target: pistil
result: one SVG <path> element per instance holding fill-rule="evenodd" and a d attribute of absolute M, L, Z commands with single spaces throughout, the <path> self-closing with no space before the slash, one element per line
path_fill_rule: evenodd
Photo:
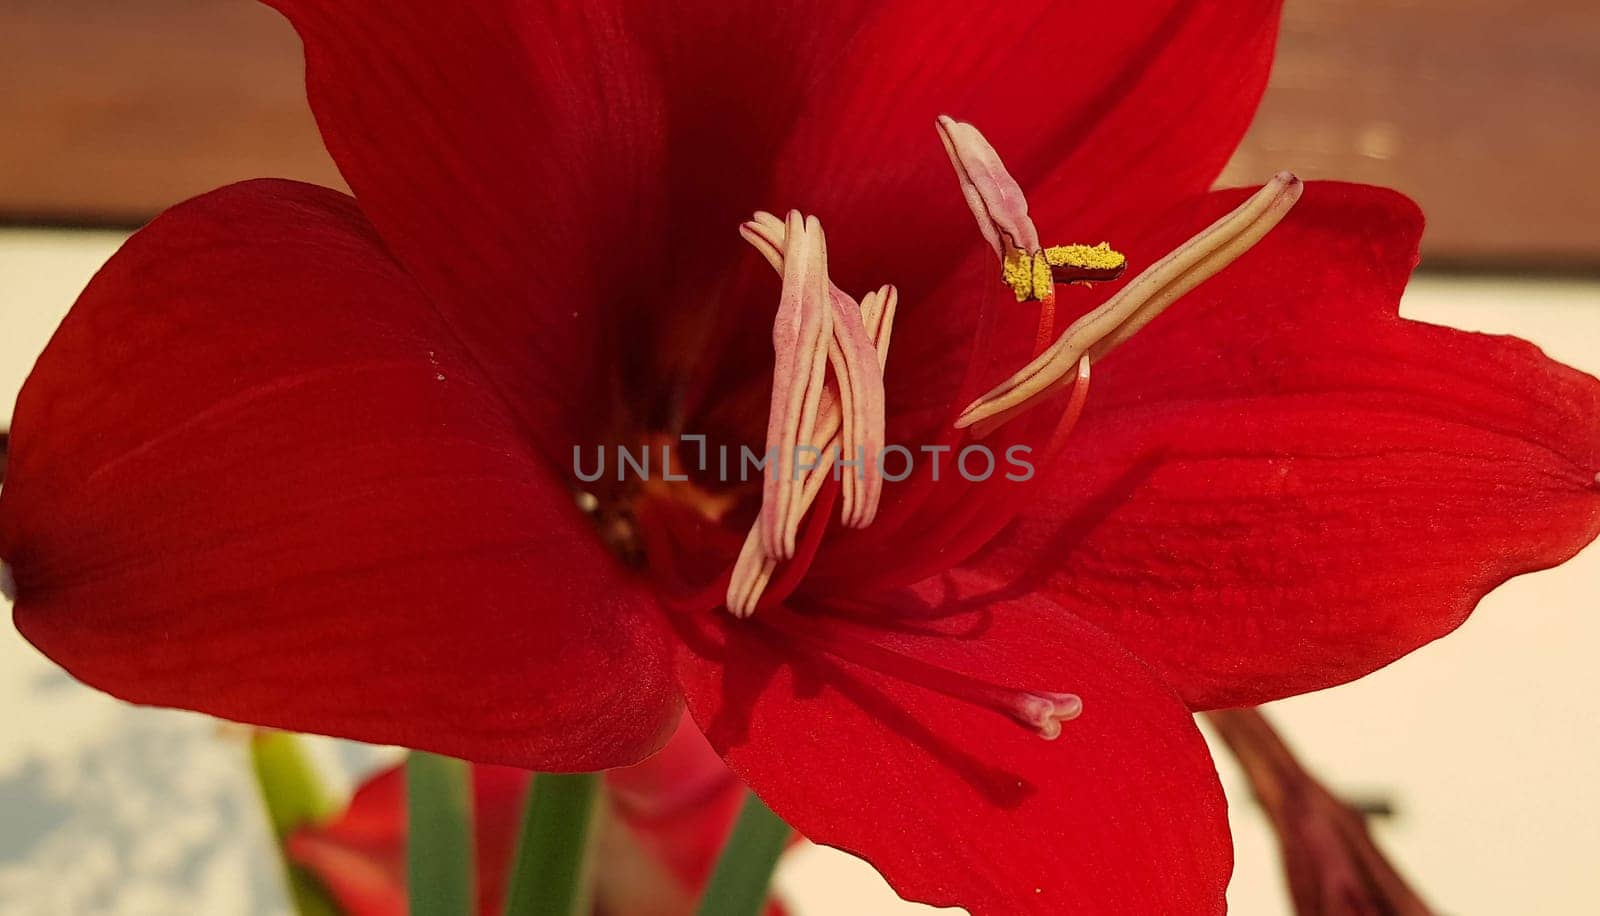
<path fill-rule="evenodd" d="M 826 616 L 788 612 L 782 621 L 785 636 L 800 638 L 818 651 L 847 662 L 1007 716 L 1046 740 L 1055 740 L 1061 733 L 1063 724 L 1078 717 L 1084 711 L 1081 698 L 1071 693 L 1025 689 L 997 684 L 916 658 L 887 647 L 868 637 L 869 628 L 845 624 Z"/>

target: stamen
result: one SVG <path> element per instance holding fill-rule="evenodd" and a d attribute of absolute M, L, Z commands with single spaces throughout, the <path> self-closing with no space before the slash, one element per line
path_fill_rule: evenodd
<path fill-rule="evenodd" d="M 1012 290 L 1018 302 L 1044 300 L 1053 296 L 1054 285 L 1061 283 L 1085 283 L 1114 280 L 1122 275 L 1126 266 L 1126 256 L 1110 248 L 1108 243 L 1103 242 L 1093 246 L 1080 244 L 1055 246 L 1029 254 L 1019 250 L 1009 251 L 1004 257 L 1002 265 L 1002 279 Z"/>
<path fill-rule="evenodd" d="M 779 561 L 796 560 L 796 537 L 806 515 L 832 473 L 836 450 L 862 463 L 843 479 L 842 523 L 853 528 L 870 526 L 881 500 L 882 482 L 876 459 L 885 444 L 883 373 L 898 295 L 890 284 L 867 294 L 860 305 L 828 280 L 821 228 L 814 217 L 802 222 L 793 211 L 787 222 L 760 211 L 739 230 L 784 279 L 784 292 L 774 329 L 775 363 L 772 411 L 769 417 L 768 453 L 777 452 L 764 487 L 761 514 L 745 542 L 731 574 L 726 593 L 727 608 L 738 617 L 751 615 L 771 581 Z M 785 309 L 796 305 L 815 308 L 810 285 L 804 295 L 795 294 L 802 283 L 819 284 L 827 290 L 823 341 L 807 341 L 820 348 L 834 374 L 816 377 L 815 403 L 803 402 L 798 410 L 802 423 L 793 424 L 796 383 L 793 375 L 803 364 L 783 357 L 794 318 Z M 819 258 L 808 246 L 808 233 L 814 232 L 823 253 L 802 281 L 794 278 L 796 258 Z M 804 446 L 820 460 L 797 481 L 796 446 Z"/>
<path fill-rule="evenodd" d="M 801 585 L 817 556 L 829 526 L 828 519 L 841 488 L 830 481 L 819 488 L 816 499 L 821 505 L 819 510 L 806 518 L 799 534 L 795 557 L 782 563 L 766 583 L 764 594 L 760 595 L 754 609 L 777 606 L 790 597 Z"/>
<path fill-rule="evenodd" d="M 867 325 L 867 300 L 859 306 L 849 295 L 830 283 L 833 337 L 828 350 L 841 413 L 843 436 L 836 442 L 823 435 L 813 445 L 829 457 L 838 448 L 848 461 L 866 460 L 844 478 L 842 521 L 848 527 L 865 528 L 875 517 L 883 486 L 875 459 L 884 446 L 885 407 L 883 389 L 883 361 L 887 356 L 888 327 L 878 327 L 883 318 L 875 314 L 873 328 Z M 785 225 L 769 213 L 759 212 L 739 229 L 742 236 L 759 250 L 780 274 L 784 271 Z M 877 292 L 873 312 L 886 311 L 892 328 L 893 288 L 887 286 Z M 828 423 L 825 412 L 820 426 Z"/>
<path fill-rule="evenodd" d="M 752 614 L 776 567 L 776 561 L 766 556 L 761 546 L 760 527 L 759 522 L 751 528 L 735 564 L 726 595 L 726 604 L 731 613 L 740 618 L 745 618 Z"/>
<path fill-rule="evenodd" d="M 15 601 L 16 595 L 16 583 L 11 567 L 4 560 L 0 558 L 0 593 L 7 601 Z"/>
<path fill-rule="evenodd" d="M 886 415 L 882 369 L 879 363 L 874 339 L 867 332 L 859 306 L 848 296 L 835 288 L 831 299 L 834 310 L 835 335 L 830 357 L 838 385 L 843 422 L 842 454 L 847 461 L 861 461 L 863 466 L 844 476 L 842 519 L 846 527 L 865 528 L 875 514 L 882 483 L 874 460 L 884 447 Z"/>
<path fill-rule="evenodd" d="M 1079 244 L 1052 246 L 1045 249 L 1043 253 L 1057 283 L 1115 280 L 1123 274 L 1127 264 L 1125 255 L 1112 249 L 1108 243 L 1103 242 L 1093 246 Z"/>
<path fill-rule="evenodd" d="M 880 368 L 886 370 L 887 357 L 898 298 L 897 288 L 892 285 L 886 284 L 877 290 L 868 293 L 861 299 L 861 309 L 864 325 L 875 341 Z"/>
<path fill-rule="evenodd" d="M 1052 296 L 1054 283 L 1051 269 L 1042 252 L 1026 252 L 1019 250 L 1012 250 L 1007 252 L 1002 261 L 1002 279 L 1012 289 L 1017 302 L 1038 301 Z"/>
<path fill-rule="evenodd" d="M 783 285 L 773 331 L 775 358 L 774 381 L 766 445 L 773 464 L 765 479 L 761 517 L 763 551 L 770 557 L 783 560 L 793 554 L 795 532 L 798 528 L 801 487 L 796 469 L 800 443 L 811 443 L 827 365 L 833 315 L 827 276 L 825 236 L 816 217 L 805 218 L 797 211 L 791 211 L 787 219 Z"/>
<path fill-rule="evenodd" d="M 906 655 L 867 639 L 854 627 L 817 615 L 790 611 L 782 617 L 782 633 L 800 638 L 825 654 L 897 679 L 913 683 L 955 699 L 981 706 L 1005 715 L 1037 733 L 1043 740 L 1054 740 L 1060 736 L 1063 723 L 1081 716 L 1084 702 L 1077 695 L 1063 692 L 1025 690 L 999 685 Z"/>
<path fill-rule="evenodd" d="M 761 607 L 778 604 L 794 592 L 815 558 L 827 526 L 826 518 L 838 493 L 839 487 L 825 488 L 829 478 L 825 467 L 812 473 L 806 483 L 804 503 L 807 510 L 819 499 L 824 503 L 817 515 L 805 517 L 794 557 L 785 562 L 782 571 L 778 572 L 779 561 L 766 556 L 760 549 L 756 526 L 747 538 L 747 544 L 729 577 L 725 590 L 725 603 L 732 613 L 741 618 L 750 616 Z M 756 549 L 748 554 L 749 541 L 755 539 Z"/>
<path fill-rule="evenodd" d="M 1042 247 L 1036 228 L 1028 214 L 1027 201 L 1021 189 L 989 142 L 975 126 L 942 115 L 936 122 L 962 191 L 983 235 L 1000 258 L 1002 279 L 1019 302 L 1040 301 L 1041 309 L 1037 349 L 1043 350 L 1049 343 L 1054 324 L 1055 284 L 1059 282 L 1082 282 L 1117 279 L 1125 268 L 1125 258 L 1106 244 Z"/>
<path fill-rule="evenodd" d="M 1078 320 L 1051 346 L 1021 370 L 967 407 L 954 425 L 962 429 L 1002 414 L 1029 407 L 1074 379 L 1079 359 L 1086 355 L 1095 362 L 1154 319 L 1172 303 L 1243 255 L 1282 219 L 1298 199 L 1304 187 L 1294 175 L 1283 171 L 1243 204 L 1143 272 L 1103 305 Z"/>
<path fill-rule="evenodd" d="M 975 126 L 941 115 L 936 121 L 940 135 L 958 178 L 962 192 L 984 236 L 1004 265 L 1008 263 L 1014 251 L 1029 257 L 1041 248 L 1037 231 L 1028 213 L 1027 201 L 1019 185 L 1006 169 L 998 154 Z"/>

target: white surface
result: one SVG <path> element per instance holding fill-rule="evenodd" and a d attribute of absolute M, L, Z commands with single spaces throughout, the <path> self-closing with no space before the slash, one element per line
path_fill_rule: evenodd
<path fill-rule="evenodd" d="M 1536 913 L 1551 916 L 1600 913 L 1600 790 L 1596 786 L 1600 717 L 1594 699 L 1600 679 L 1593 657 L 1600 635 L 1594 597 L 1600 578 L 1600 552 L 1591 549 L 1564 568 L 1516 580 L 1490 597 L 1463 630 L 1356 684 L 1276 704 L 1274 712 L 1305 758 L 1339 788 L 1395 799 L 1400 815 L 1379 827 L 1380 839 L 1442 912 L 1456 914 Z M 276 914 L 285 912 L 236 734 L 201 715 L 128 707 L 70 681 L 7 627 L 0 627 L 0 698 L 5 738 L 0 744 L 0 914 Z M 1420 280 L 1404 305 L 1409 316 L 1462 327 L 1518 333 L 1566 362 L 1600 372 L 1600 284 Z M 0 231 L 0 423 L 4 423 L 27 367 L 79 289 L 119 240 L 115 234 Z M 868 866 L 841 853 L 816 847 L 791 855 L 778 879 L 797 916 L 888 916 L 941 911 L 899 903 Z M 1225 751 L 1217 756 L 1233 805 L 1238 864 L 1229 899 L 1237 916 L 1279 916 L 1288 912 L 1272 839 Z M 323 748 L 342 772 L 370 767 L 372 753 L 331 742 Z"/>

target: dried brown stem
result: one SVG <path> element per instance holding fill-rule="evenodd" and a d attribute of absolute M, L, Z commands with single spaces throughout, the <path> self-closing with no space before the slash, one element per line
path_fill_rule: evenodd
<path fill-rule="evenodd" d="M 1434 916 L 1434 911 L 1416 894 L 1373 841 L 1362 813 L 1330 792 L 1300 763 L 1260 711 L 1250 708 L 1207 712 L 1207 718 L 1241 763 L 1256 798 L 1267 813 L 1278 837 L 1293 902 L 1297 916 Z"/>

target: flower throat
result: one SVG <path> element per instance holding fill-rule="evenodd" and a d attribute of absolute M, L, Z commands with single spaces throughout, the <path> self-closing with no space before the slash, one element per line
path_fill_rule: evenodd
<path fill-rule="evenodd" d="M 784 219 L 762 211 L 740 226 L 740 235 L 761 253 L 783 280 L 773 328 L 774 368 L 765 451 L 773 459 L 764 476 L 760 511 L 737 557 L 723 598 L 728 612 L 743 618 L 784 601 L 799 586 L 818 548 L 830 507 L 811 513 L 830 481 L 838 482 L 839 521 L 845 528 L 867 528 L 876 520 L 884 483 L 885 416 L 884 377 L 898 302 L 897 288 L 886 284 L 856 300 L 829 280 L 826 237 L 819 219 L 791 210 Z M 1054 333 L 1057 285 L 1115 280 L 1126 270 L 1126 258 L 1107 243 L 1044 246 L 1029 214 L 1026 199 L 994 149 L 974 126 L 943 116 L 936 123 L 966 201 L 999 263 L 1000 279 L 1019 303 L 1039 303 L 1033 360 L 966 407 L 953 422 L 955 432 L 978 441 L 1068 387 L 1076 389 L 1051 441 L 1064 439 L 1082 406 L 1090 366 L 1137 332 L 1180 297 L 1237 259 L 1281 220 L 1301 194 L 1301 184 L 1291 173 L 1281 173 L 1236 209 L 1136 276 L 1110 299 L 1072 323 L 1058 338 Z"/>
<path fill-rule="evenodd" d="M 886 415 L 884 376 L 899 305 L 898 290 L 887 283 L 856 299 L 829 280 L 827 239 L 818 217 L 791 211 L 784 217 L 757 211 L 738 231 L 781 277 L 781 291 L 772 331 L 774 358 L 759 509 L 730 570 L 704 588 L 689 587 L 677 570 L 671 539 L 627 516 L 630 544 L 643 538 L 647 563 L 688 590 L 662 599 L 684 613 L 725 612 L 777 633 L 792 646 L 890 676 L 1005 715 L 1047 740 L 1084 708 L 1074 693 L 1012 688 L 900 653 L 873 625 L 814 610 L 849 596 L 927 579 L 979 549 L 1019 512 L 1031 488 L 1011 486 L 965 491 L 936 506 L 937 475 L 921 474 L 897 492 L 894 507 L 880 514 L 885 481 Z M 942 116 L 936 124 L 970 210 L 996 257 L 998 279 L 1019 303 L 1038 303 L 1031 360 L 963 408 L 940 435 L 940 448 L 957 452 L 1071 391 L 1049 422 L 1040 462 L 1060 453 L 1085 405 L 1091 367 L 1189 291 L 1239 258 L 1282 220 L 1303 190 L 1295 176 L 1282 172 L 1235 209 L 1138 274 L 1103 303 L 1055 334 L 1058 286 L 1120 279 L 1128 260 L 1107 243 L 1043 245 L 1020 187 L 982 134 L 971 125 Z M 835 504 L 841 527 L 860 530 L 877 524 L 877 540 L 891 542 L 911 526 L 924 549 L 911 558 L 834 556 L 806 593 L 796 596 L 823 544 Z M 681 481 L 664 485 L 650 477 L 642 485 L 648 494 L 714 523 L 727 516 L 738 497 Z M 656 440 L 665 461 L 671 446 Z"/>

